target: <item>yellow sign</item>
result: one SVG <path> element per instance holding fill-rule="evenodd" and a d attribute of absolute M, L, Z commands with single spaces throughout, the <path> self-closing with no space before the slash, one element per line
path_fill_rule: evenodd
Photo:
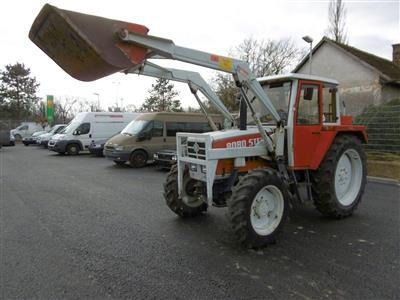
<path fill-rule="evenodd" d="M 233 64 L 232 59 L 224 57 L 220 57 L 219 62 L 219 67 L 223 70 L 227 71 L 231 71 L 233 67 Z"/>

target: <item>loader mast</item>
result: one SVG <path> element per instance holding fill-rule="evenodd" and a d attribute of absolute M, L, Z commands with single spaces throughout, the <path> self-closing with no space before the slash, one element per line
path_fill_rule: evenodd
<path fill-rule="evenodd" d="M 277 123 L 278 128 L 282 126 L 280 116 L 274 106 L 249 68 L 246 62 L 227 57 L 220 56 L 205 52 L 175 45 L 172 40 L 165 39 L 153 36 L 133 32 L 126 29 L 121 29 L 118 33 L 119 38 L 124 42 L 148 49 L 147 54 L 147 59 L 152 58 L 156 59 L 161 58 L 172 59 L 232 74 L 236 84 L 240 90 L 242 97 L 246 103 L 252 114 L 253 119 L 259 130 L 261 136 L 265 142 L 269 152 L 274 154 L 276 146 L 270 137 L 266 133 L 253 107 L 246 91 L 250 91 L 262 104 L 271 114 Z"/>

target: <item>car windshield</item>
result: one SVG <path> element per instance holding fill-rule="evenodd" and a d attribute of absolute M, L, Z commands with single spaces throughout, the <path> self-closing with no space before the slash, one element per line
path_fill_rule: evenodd
<path fill-rule="evenodd" d="M 50 133 L 55 133 L 55 131 L 60 127 L 58 126 L 54 126 L 47 132 Z"/>
<path fill-rule="evenodd" d="M 71 133 L 79 126 L 80 122 L 71 122 L 73 123 L 69 123 L 61 132 L 58 133 L 63 134 L 67 134 Z"/>
<path fill-rule="evenodd" d="M 135 120 L 131 122 L 121 131 L 121 134 L 130 135 L 136 135 L 142 131 L 148 125 L 150 121 L 146 120 Z"/>

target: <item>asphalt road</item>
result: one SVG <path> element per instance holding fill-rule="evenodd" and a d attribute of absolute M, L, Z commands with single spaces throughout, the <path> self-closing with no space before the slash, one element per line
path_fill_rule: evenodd
<path fill-rule="evenodd" d="M 311 206 L 293 211 L 278 243 L 260 251 L 242 249 L 236 242 L 227 222 L 226 209 L 211 208 L 206 215 L 194 219 L 182 220 L 175 216 L 164 203 L 161 186 L 167 173 L 151 167 L 140 169 L 117 167 L 107 159 L 81 155 L 77 157 L 60 156 L 43 149 L 18 145 L 0 150 L 1 191 L 0 196 L 1 253 L 0 262 L 0 297 L 26 299 L 144 298 L 213 299 L 400 299 L 399 277 L 400 203 L 398 186 L 369 182 L 363 202 L 353 217 L 342 220 L 329 220 L 323 217 Z"/>

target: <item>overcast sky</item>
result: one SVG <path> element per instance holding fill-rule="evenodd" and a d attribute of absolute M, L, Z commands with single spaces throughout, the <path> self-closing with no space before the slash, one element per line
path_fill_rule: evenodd
<path fill-rule="evenodd" d="M 149 34 L 171 39 L 178 45 L 223 55 L 246 38 L 252 36 L 258 39 L 277 39 L 291 37 L 299 47 L 307 46 L 301 36 L 308 35 L 312 36 L 315 44 L 324 36 L 328 23 L 328 1 L 318 1 L 216 0 L 186 1 L 170 0 L 127 1 L 119 0 L 106 1 L 92 0 L 56 0 L 48 2 L 60 8 L 146 25 L 150 30 Z M 40 83 L 39 96 L 44 97 L 49 94 L 57 97 L 66 95 L 83 97 L 89 100 L 97 100 L 96 92 L 100 95 L 100 101 L 103 108 L 115 104 L 116 99 L 123 100 L 123 105 L 132 104 L 140 106 L 155 79 L 148 78 L 143 76 L 115 74 L 93 82 L 81 82 L 69 76 L 43 52 L 29 40 L 28 35 L 31 24 L 46 1 L 36 0 L 1 1 L 0 18 L 0 69 L 4 69 L 4 65 L 20 62 L 25 64 Z M 350 45 L 388 59 L 392 58 L 392 44 L 400 43 L 399 0 L 383 1 L 344 1 L 347 12 L 347 31 Z M 180 98 L 184 106 L 196 106 L 196 102 L 185 84 L 174 84 L 180 94 Z M 200 72 L 207 81 L 214 74 L 209 70 L 180 63 L 163 62 L 164 66 L 178 67 Z"/>

